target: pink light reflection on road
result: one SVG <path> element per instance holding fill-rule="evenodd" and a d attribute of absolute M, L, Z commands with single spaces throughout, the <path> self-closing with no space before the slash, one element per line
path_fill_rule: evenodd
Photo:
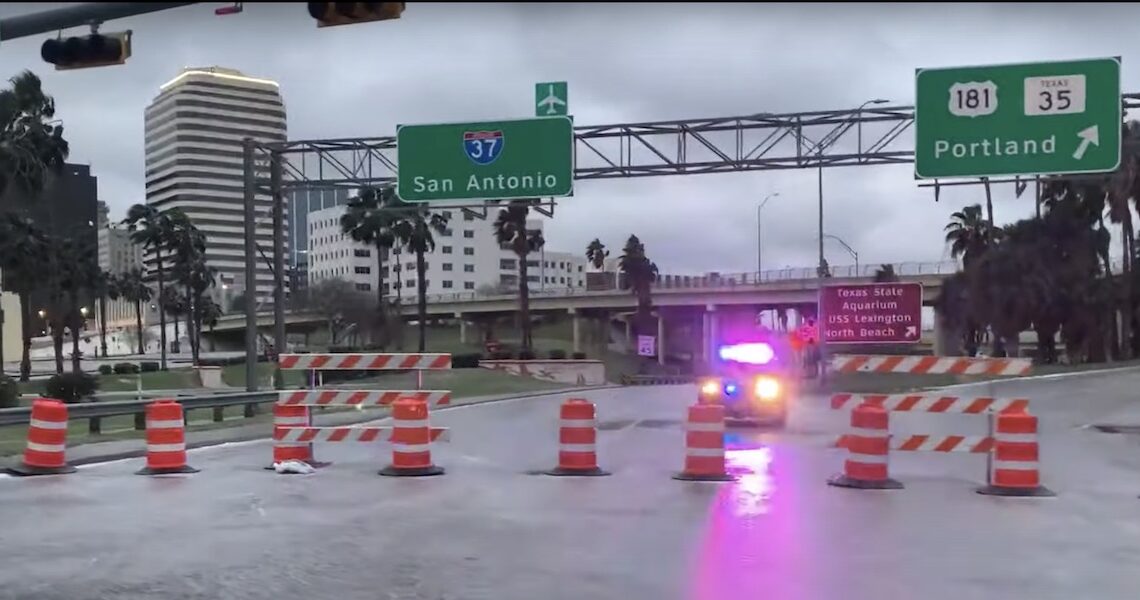
<path fill-rule="evenodd" d="M 726 443 L 727 470 L 738 477 L 735 482 L 722 484 L 710 505 L 704 536 L 694 558 L 694 569 L 689 598 L 695 600 L 804 600 L 811 598 L 808 591 L 813 576 L 813 565 L 802 544 L 797 499 L 789 478 L 796 467 L 793 453 L 787 449 L 730 440 Z"/>

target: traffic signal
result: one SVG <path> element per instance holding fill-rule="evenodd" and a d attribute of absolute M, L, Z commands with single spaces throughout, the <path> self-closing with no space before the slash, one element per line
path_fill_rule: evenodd
<path fill-rule="evenodd" d="M 122 64 L 131 56 L 131 31 L 106 34 L 94 34 L 86 36 L 52 39 L 45 41 L 41 48 L 41 56 L 45 62 L 55 65 L 56 70 L 66 70 Z"/>
<path fill-rule="evenodd" d="M 308 2 L 309 14 L 318 21 L 318 27 L 324 27 L 368 22 L 401 18 L 400 17 L 405 8 L 406 2 L 343 3 L 321 2 Z"/>

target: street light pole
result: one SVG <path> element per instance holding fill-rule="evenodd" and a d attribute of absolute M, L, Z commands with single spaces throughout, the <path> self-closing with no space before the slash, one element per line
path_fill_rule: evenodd
<path fill-rule="evenodd" d="M 757 283 L 761 282 L 763 270 L 762 267 L 762 238 L 761 215 L 762 210 L 769 200 L 779 196 L 779 191 L 766 196 L 757 207 L 757 241 L 758 245 L 757 252 Z"/>
<path fill-rule="evenodd" d="M 852 247 L 839 237 L 831 234 L 824 234 L 823 237 L 831 239 L 838 243 L 850 254 L 851 254 L 855 261 L 855 268 L 856 276 L 860 276 L 859 269 L 859 261 L 858 254 Z"/>

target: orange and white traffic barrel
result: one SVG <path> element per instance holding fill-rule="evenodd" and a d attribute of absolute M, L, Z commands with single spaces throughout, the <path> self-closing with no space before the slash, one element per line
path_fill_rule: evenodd
<path fill-rule="evenodd" d="M 410 398 L 400 398 L 394 402 L 392 415 L 393 431 L 390 439 L 392 446 L 392 463 L 380 471 L 379 475 L 392 476 L 430 476 L 444 474 L 444 469 L 433 464 L 430 450 L 431 434 L 427 401 Z"/>
<path fill-rule="evenodd" d="M 311 442 L 296 442 L 280 441 L 279 431 L 283 428 L 297 427 L 302 428 L 311 427 L 312 423 L 310 410 L 308 406 L 274 404 L 273 409 L 274 442 L 273 449 L 273 464 L 289 461 L 300 461 L 316 468 L 326 466 L 330 463 L 321 463 L 315 460 L 313 453 L 313 446 Z M 271 464 L 267 469 L 271 470 L 275 468 Z"/>
<path fill-rule="evenodd" d="M 549 475 L 562 476 L 602 476 L 611 474 L 598 467 L 596 444 L 597 429 L 595 404 L 583 399 L 573 398 L 563 403 L 560 410 L 558 466 L 544 473 Z"/>
<path fill-rule="evenodd" d="M 7 469 L 10 474 L 20 476 L 63 474 L 75 472 L 75 467 L 66 463 L 66 440 L 68 425 L 68 406 L 60 401 L 42 398 L 34 400 L 31 411 L 26 446 L 21 463 Z"/>
<path fill-rule="evenodd" d="M 1053 492 L 1041 485 L 1038 465 L 1039 453 L 1037 430 L 1037 417 L 1024 412 L 1002 412 L 995 415 L 994 445 L 988 485 L 977 490 L 980 494 L 1004 496 L 1033 496 L 1037 497 L 1054 496 Z"/>
<path fill-rule="evenodd" d="M 834 486 L 862 489 L 900 489 L 904 486 L 899 482 L 889 477 L 888 466 L 890 445 L 889 414 L 883 407 L 868 403 L 862 403 L 852 411 L 850 419 L 850 429 L 842 444 L 847 452 L 843 473 L 832 478 L 827 482 Z"/>
<path fill-rule="evenodd" d="M 673 479 L 692 481 L 730 481 L 736 479 L 726 471 L 725 443 L 724 439 L 725 427 L 724 407 L 718 404 L 714 405 L 695 404 L 689 407 L 686 421 L 684 470 L 674 475 Z"/>
<path fill-rule="evenodd" d="M 158 400 L 146 406 L 146 465 L 136 474 L 145 475 L 156 475 L 195 473 L 199 470 L 188 465 L 185 438 L 185 425 L 182 405 L 172 400 Z"/>

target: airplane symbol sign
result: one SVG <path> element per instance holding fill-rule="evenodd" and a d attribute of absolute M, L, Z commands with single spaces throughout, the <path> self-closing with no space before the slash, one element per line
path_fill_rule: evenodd
<path fill-rule="evenodd" d="M 563 116 L 568 114 L 568 87 L 567 82 L 545 82 L 536 84 L 535 89 L 535 113 L 537 117 L 556 116 Z"/>

